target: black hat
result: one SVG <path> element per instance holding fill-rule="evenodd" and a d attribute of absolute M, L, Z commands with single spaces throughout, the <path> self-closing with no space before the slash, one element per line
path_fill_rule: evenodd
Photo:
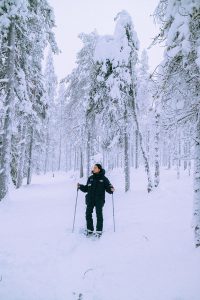
<path fill-rule="evenodd" d="M 95 164 L 101 171 L 102 169 L 102 168 L 101 164 L 97 164 L 99 163 Z"/>

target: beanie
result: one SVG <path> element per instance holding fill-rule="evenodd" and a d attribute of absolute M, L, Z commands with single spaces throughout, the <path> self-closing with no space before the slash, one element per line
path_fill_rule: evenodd
<path fill-rule="evenodd" d="M 102 168 L 101 164 L 97 164 L 99 163 L 95 164 L 101 171 L 102 169 Z"/>

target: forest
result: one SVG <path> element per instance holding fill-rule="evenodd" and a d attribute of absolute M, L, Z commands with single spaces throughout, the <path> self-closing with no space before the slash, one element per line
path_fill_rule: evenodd
<path fill-rule="evenodd" d="M 92 161 L 101 160 L 107 169 L 124 168 L 124 187 L 127 192 L 130 186 L 130 167 L 137 168 L 142 164 L 146 171 L 148 193 L 159 185 L 160 165 L 169 168 L 176 166 L 178 178 L 182 169 L 190 171 L 194 163 L 194 215 L 196 219 L 195 231 L 196 245 L 200 246 L 200 128 L 199 103 L 200 81 L 200 10 L 198 1 L 174 1 L 170 2 L 166 0 L 159 3 L 154 12 L 154 17 L 160 28 L 160 34 L 153 39 L 151 47 L 156 43 L 163 43 L 165 47 L 164 59 L 151 75 L 149 71 L 147 54 L 144 49 L 140 58 L 138 54 L 139 41 L 130 15 L 124 10 L 115 17 L 115 30 L 113 36 L 99 36 L 95 31 L 90 34 L 79 34 L 84 47 L 77 53 L 77 67 L 65 78 L 58 83 L 54 68 L 53 55 L 59 51 L 53 31 L 55 24 L 52 11 L 46 1 L 1 1 L 1 29 L 0 40 L 1 54 L 0 85 L 1 93 L 0 112 L 1 120 L 0 143 L 1 174 L 0 181 L 0 198 L 2 199 L 7 195 L 10 177 L 17 189 L 21 186 L 24 177 L 30 185 L 32 173 L 43 173 L 60 170 L 79 170 L 81 178 L 84 171 L 89 175 Z M 42 65 L 45 47 L 49 48 L 44 71 Z"/>
<path fill-rule="evenodd" d="M 158 45 L 163 48 L 163 59 L 152 72 L 149 67 L 148 49 L 140 49 L 140 41 L 134 26 L 134 20 L 126 10 L 122 10 L 115 16 L 113 34 L 101 35 L 95 30 L 90 33 L 80 32 L 79 37 L 83 46 L 76 54 L 76 64 L 71 73 L 58 81 L 53 58 L 60 53 L 54 31 L 56 24 L 53 7 L 45 0 L 1 0 L 0 6 L 0 204 L 4 204 L 8 201 L 10 191 L 20 189 L 26 185 L 31 186 L 33 177 L 49 174 L 53 177 L 59 172 L 76 175 L 77 181 L 86 178 L 90 175 L 92 164 L 101 163 L 108 172 L 122 174 L 123 195 L 130 195 L 135 184 L 131 174 L 144 169 L 143 179 L 146 198 L 157 191 L 164 184 L 162 174 L 175 172 L 177 182 L 181 180 L 182 174 L 187 174 L 188 178 L 192 178 L 193 190 L 191 198 L 193 202 L 192 222 L 193 244 L 195 248 L 200 247 L 200 5 L 199 0 L 160 0 L 152 13 L 152 19 L 159 29 L 159 33 L 153 37 L 149 49 Z"/>

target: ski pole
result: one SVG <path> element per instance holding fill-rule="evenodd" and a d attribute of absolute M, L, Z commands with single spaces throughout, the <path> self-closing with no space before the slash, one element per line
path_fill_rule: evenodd
<path fill-rule="evenodd" d="M 114 198 L 112 193 L 112 199 L 113 213 L 113 219 L 114 231 L 115 233 L 115 219 L 114 206 Z"/>
<path fill-rule="evenodd" d="M 76 214 L 77 202 L 78 196 L 78 192 L 79 188 L 77 188 L 77 192 L 75 204 L 74 216 L 73 223 L 72 234 L 74 231 L 75 220 Z"/>

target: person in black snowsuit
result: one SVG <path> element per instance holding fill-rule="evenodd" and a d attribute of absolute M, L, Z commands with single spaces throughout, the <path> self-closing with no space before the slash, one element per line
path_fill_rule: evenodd
<path fill-rule="evenodd" d="M 97 219 L 96 229 L 96 233 L 99 237 L 102 233 L 103 227 L 103 208 L 105 201 L 105 191 L 111 194 L 114 192 L 114 188 L 111 184 L 107 177 L 105 175 L 105 171 L 100 164 L 95 164 L 92 171 L 93 175 L 89 176 L 86 186 L 78 183 L 77 185 L 79 189 L 83 192 L 87 193 L 85 199 L 86 197 L 86 215 L 87 231 L 87 235 L 89 235 L 93 234 L 94 228 L 92 214 L 95 206 Z"/>

